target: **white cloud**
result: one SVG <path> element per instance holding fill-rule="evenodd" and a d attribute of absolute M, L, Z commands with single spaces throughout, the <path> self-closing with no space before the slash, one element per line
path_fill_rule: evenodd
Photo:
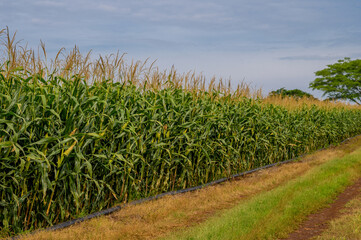
<path fill-rule="evenodd" d="M 344 57 L 340 55 L 339 56 L 321 55 L 293 55 L 295 56 L 290 56 L 280 57 L 279 60 L 290 61 L 290 60 L 295 61 L 300 61 L 298 60 L 305 61 L 312 61 L 327 60 L 340 59 Z"/>
<path fill-rule="evenodd" d="M 98 9 L 103 10 L 109 12 L 117 12 L 118 10 L 118 8 L 114 6 L 106 4 L 99 4 L 97 7 Z"/>
<path fill-rule="evenodd" d="M 65 3 L 60 1 L 54 1 L 46 0 L 42 0 L 40 1 L 36 1 L 32 2 L 36 5 L 39 5 L 43 7 L 56 7 L 65 6 Z"/>
<path fill-rule="evenodd" d="M 39 24 L 43 23 L 45 23 L 47 22 L 39 18 L 32 18 L 31 21 L 33 23 L 41 23 Z"/>

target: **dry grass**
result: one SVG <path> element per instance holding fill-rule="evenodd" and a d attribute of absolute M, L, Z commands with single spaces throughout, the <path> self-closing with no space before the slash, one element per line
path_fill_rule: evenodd
<path fill-rule="evenodd" d="M 321 164 L 336 157 L 341 157 L 346 154 L 351 152 L 361 145 L 361 137 L 357 137 L 342 145 L 308 155 L 298 162 L 284 165 L 261 171 L 238 180 L 227 182 L 223 184 L 206 188 L 198 191 L 175 196 L 168 196 L 158 200 L 148 202 L 138 205 L 125 208 L 111 215 L 91 220 L 59 231 L 51 232 L 40 232 L 32 236 L 28 236 L 23 239 L 138 239 L 154 239 L 165 236 L 175 231 L 180 231 L 188 227 L 193 226 L 218 213 L 222 210 L 228 209 L 248 198 L 257 194 L 274 188 L 290 180 L 302 175 L 313 167 Z"/>
<path fill-rule="evenodd" d="M 286 108 L 291 110 L 294 109 L 298 109 L 304 107 L 310 107 L 313 105 L 325 109 L 339 108 L 356 109 L 361 109 L 361 106 L 340 101 L 331 101 L 329 100 L 325 101 L 321 101 L 317 99 L 313 99 L 305 97 L 298 99 L 290 97 L 274 96 L 269 96 L 267 97 L 262 99 L 262 102 L 266 104 L 271 104 L 285 107 Z"/>

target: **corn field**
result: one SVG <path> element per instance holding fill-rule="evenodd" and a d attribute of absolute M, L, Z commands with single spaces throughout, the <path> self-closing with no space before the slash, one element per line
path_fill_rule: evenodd
<path fill-rule="evenodd" d="M 305 104 L 292 108 L 266 102 L 260 98 L 246 96 L 250 89 L 239 88 L 235 91 L 210 84 L 207 90 L 195 75 L 177 75 L 173 69 L 169 72 L 149 71 L 144 75 L 136 74 L 142 68 L 135 64 L 118 72 L 121 80 L 107 78 L 105 72 L 95 76 L 90 84 L 89 78 L 73 69 L 71 75 L 53 71 L 25 69 L 23 61 L 16 61 L 15 47 L 10 47 L 13 51 L 0 66 L 0 229 L 9 235 L 44 227 L 88 214 L 117 204 L 166 192 L 203 184 L 213 180 L 268 164 L 285 160 L 332 144 L 361 133 L 361 109 L 345 106 L 322 107 L 315 104 Z M 117 67 L 107 63 L 108 69 Z"/>

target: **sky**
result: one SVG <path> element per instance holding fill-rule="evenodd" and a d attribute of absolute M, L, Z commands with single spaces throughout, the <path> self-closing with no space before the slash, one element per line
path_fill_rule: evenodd
<path fill-rule="evenodd" d="M 156 65 L 161 69 L 169 69 L 173 64 L 179 72 L 187 72 L 191 70 L 204 74 L 208 79 L 214 76 L 218 78 L 231 79 L 233 85 L 243 81 L 250 83 L 255 87 L 263 89 L 264 93 L 283 87 L 290 89 L 298 88 L 320 97 L 322 93 L 308 89 L 309 83 L 315 79 L 315 72 L 345 57 L 353 59 L 361 58 L 361 0 L 221 0 L 154 0 L 150 1 L 140 0 L 125 1 L 119 0 L 106 1 L 94 0 L 0 0 L 0 29 L 8 26 L 11 32 L 17 31 L 17 39 L 28 43 L 29 47 L 37 48 L 41 40 L 45 43 L 48 52 L 53 55 L 62 47 L 71 50 L 76 44 L 84 54 L 91 50 L 93 56 L 118 52 L 127 54 L 126 60 L 156 60 Z"/>

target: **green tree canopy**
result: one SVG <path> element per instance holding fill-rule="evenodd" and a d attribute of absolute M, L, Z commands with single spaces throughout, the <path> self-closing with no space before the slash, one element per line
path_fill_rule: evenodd
<path fill-rule="evenodd" d="M 349 100 L 359 105 L 361 104 L 361 59 L 352 60 L 349 58 L 345 58 L 342 60 L 338 60 L 338 62 L 327 66 L 325 69 L 315 72 L 317 77 L 314 81 L 310 83 L 310 88 L 320 90 L 324 92 L 323 96 L 326 96 L 330 99 L 338 99 Z"/>
<path fill-rule="evenodd" d="M 288 90 L 284 89 L 286 88 L 281 88 L 279 89 L 278 89 L 269 93 L 270 96 L 275 96 L 277 95 L 290 97 L 299 98 L 306 97 L 310 98 L 315 99 L 312 95 L 308 93 L 298 89 Z"/>

